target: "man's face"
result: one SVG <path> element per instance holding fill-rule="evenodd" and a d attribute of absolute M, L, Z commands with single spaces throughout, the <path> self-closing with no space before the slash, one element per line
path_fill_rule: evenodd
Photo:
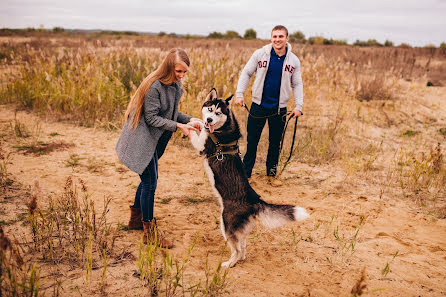
<path fill-rule="evenodd" d="M 274 50 L 279 50 L 279 51 L 285 48 L 288 40 L 288 36 L 285 30 L 273 30 L 271 34 L 271 40 Z"/>
<path fill-rule="evenodd" d="M 285 48 L 288 41 L 288 35 L 287 35 L 285 30 L 273 30 L 275 31 L 271 32 L 271 41 L 273 45 L 274 50 L 281 50 Z"/>

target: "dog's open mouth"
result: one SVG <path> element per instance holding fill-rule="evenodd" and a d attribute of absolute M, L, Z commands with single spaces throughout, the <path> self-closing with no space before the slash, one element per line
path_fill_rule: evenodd
<path fill-rule="evenodd" d="M 207 123 L 205 123 L 205 128 L 209 129 L 210 133 L 213 133 L 214 131 L 214 125 Z"/>

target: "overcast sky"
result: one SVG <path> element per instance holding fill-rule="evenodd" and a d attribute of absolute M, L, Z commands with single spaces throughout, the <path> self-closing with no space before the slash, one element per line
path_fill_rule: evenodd
<path fill-rule="evenodd" d="M 351 43 L 357 39 L 362 40 L 375 39 L 382 43 L 387 39 L 397 44 L 405 42 L 417 47 L 432 44 L 437 46 L 446 41 L 446 0 L 309 0 L 305 1 L 295 0 L 159 0 L 110 0 L 106 1 L 88 0 L 0 0 L 0 27 L 5 28 L 45 27 L 50 28 L 57 27 L 87 29 L 127 30 L 149 32 L 158 32 L 163 31 L 169 33 L 206 35 L 214 31 L 223 32 L 233 30 L 243 35 L 246 29 L 251 28 L 257 31 L 257 37 L 268 39 L 273 26 L 279 24 L 285 25 L 291 33 L 299 30 L 303 32 L 307 38 L 313 36 L 322 36 L 327 38 L 344 39 Z"/>

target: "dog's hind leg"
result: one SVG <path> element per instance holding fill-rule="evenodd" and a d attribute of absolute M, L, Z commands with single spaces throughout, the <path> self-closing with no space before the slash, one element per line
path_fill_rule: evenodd
<path fill-rule="evenodd" d="M 241 255 L 240 260 L 244 261 L 246 258 L 246 236 L 244 236 L 242 240 L 241 238 L 240 244 L 241 242 Z"/>
<path fill-rule="evenodd" d="M 241 252 L 240 256 L 240 260 L 242 260 L 242 261 L 246 259 L 246 239 L 249 234 L 252 230 L 255 225 L 255 217 L 253 216 L 249 218 L 249 219 L 245 226 L 237 233 L 237 237 L 239 241 L 240 246 L 239 248 Z"/>
<path fill-rule="evenodd" d="M 229 260 L 223 263 L 222 262 L 222 267 L 233 267 L 239 261 L 242 256 L 241 246 L 241 242 L 234 237 L 236 236 L 228 236 L 228 244 L 231 250 L 231 256 Z"/>

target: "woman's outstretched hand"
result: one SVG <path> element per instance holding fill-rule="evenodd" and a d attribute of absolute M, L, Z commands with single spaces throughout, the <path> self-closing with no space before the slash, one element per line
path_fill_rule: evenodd
<path fill-rule="evenodd" d="M 203 120 L 196 118 L 191 118 L 191 119 L 188 124 L 189 125 L 190 125 L 201 131 L 204 126 L 204 124 Z"/>
<path fill-rule="evenodd" d="M 190 134 L 190 130 L 197 131 L 198 129 L 193 126 L 189 124 L 187 124 L 177 123 L 177 128 L 180 129 L 185 136 L 189 136 Z"/>

